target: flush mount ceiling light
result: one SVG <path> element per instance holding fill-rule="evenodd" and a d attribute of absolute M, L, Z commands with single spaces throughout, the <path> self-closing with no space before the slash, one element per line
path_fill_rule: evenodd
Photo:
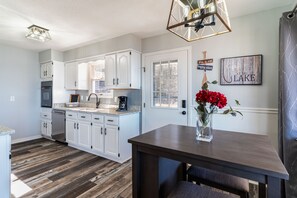
<path fill-rule="evenodd" d="M 226 33 L 231 32 L 230 22 L 225 1 L 226 0 L 172 0 L 172 3 L 167 26 L 167 30 L 188 41 L 192 41 L 201 39 Z"/>
<path fill-rule="evenodd" d="M 49 35 L 49 30 L 45 28 L 37 26 L 38 25 L 32 25 L 28 27 L 28 31 L 29 30 L 26 36 L 26 38 L 35 40 L 43 42 L 50 40 L 51 40 L 50 33 Z"/>

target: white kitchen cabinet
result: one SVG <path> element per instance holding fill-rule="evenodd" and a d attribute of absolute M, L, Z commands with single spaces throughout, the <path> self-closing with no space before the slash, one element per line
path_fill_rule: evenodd
<path fill-rule="evenodd" d="M 88 90 L 89 88 L 89 83 L 88 68 L 88 64 L 86 63 L 70 62 L 72 63 L 66 63 L 65 66 L 65 89 L 70 90 Z"/>
<path fill-rule="evenodd" d="M 119 146 L 119 128 L 118 126 L 106 125 L 105 126 L 105 136 L 104 141 L 105 139 L 105 144 L 104 149 L 106 154 L 111 156 L 112 157 L 120 157 Z"/>
<path fill-rule="evenodd" d="M 46 137 L 51 137 L 52 133 L 52 127 L 51 110 L 53 109 L 49 108 L 42 108 L 41 111 L 42 111 L 40 115 L 41 118 L 40 123 L 41 134 Z"/>
<path fill-rule="evenodd" d="M 70 144 L 77 145 L 77 127 L 76 129 L 77 124 L 76 120 L 66 119 L 66 142 Z"/>
<path fill-rule="evenodd" d="M 100 153 L 100 152 L 103 153 L 104 149 L 104 134 L 103 132 L 104 128 L 103 124 L 101 124 L 93 123 L 92 128 L 92 130 L 91 143 L 93 151 Z"/>
<path fill-rule="evenodd" d="M 131 50 L 123 52 L 107 55 L 105 57 L 105 65 L 106 63 L 105 71 L 106 87 L 107 87 L 115 89 L 140 89 L 140 55 L 138 52 Z"/>
<path fill-rule="evenodd" d="M 40 66 L 41 70 L 39 71 L 41 71 L 40 75 L 41 79 L 48 79 L 53 77 L 53 62 L 49 62 L 41 64 L 41 68 Z"/>
<path fill-rule="evenodd" d="M 77 144 L 78 146 L 86 149 L 90 149 L 91 147 L 91 134 L 92 136 L 91 129 L 91 125 L 92 125 L 90 121 L 78 121 L 77 126 L 77 135 L 78 133 Z"/>
<path fill-rule="evenodd" d="M 1 175 L 0 180 L 0 190 L 1 198 L 7 198 L 11 197 L 11 136 L 10 134 L 6 134 L 4 135 L 0 135 L 0 159 L 1 163 L 0 174 Z M 1 125 L 0 127 L 1 129 Z"/>

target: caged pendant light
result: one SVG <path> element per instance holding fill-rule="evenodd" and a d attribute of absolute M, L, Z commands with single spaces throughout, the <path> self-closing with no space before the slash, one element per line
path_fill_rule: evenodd
<path fill-rule="evenodd" d="M 180 37 L 189 42 L 213 36 L 219 35 L 225 33 L 231 32 L 231 27 L 226 5 L 225 0 L 172 0 L 172 3 L 167 26 L 167 30 L 175 34 Z"/>

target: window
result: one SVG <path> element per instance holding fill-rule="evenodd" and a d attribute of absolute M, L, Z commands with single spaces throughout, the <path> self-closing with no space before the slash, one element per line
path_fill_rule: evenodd
<path fill-rule="evenodd" d="M 168 61 L 164 61 L 158 62 L 153 63 L 153 75 L 152 98 L 152 107 L 167 108 L 174 108 L 174 109 L 178 108 L 178 71 L 177 73 L 178 67 L 178 61 L 176 60 L 172 60 Z"/>
<path fill-rule="evenodd" d="M 99 59 L 101 60 L 92 61 L 88 63 L 89 65 L 90 70 L 91 88 L 90 92 L 92 93 L 96 93 L 99 97 L 104 98 L 112 98 L 113 96 L 113 91 L 105 87 L 105 60 L 103 59 Z"/>

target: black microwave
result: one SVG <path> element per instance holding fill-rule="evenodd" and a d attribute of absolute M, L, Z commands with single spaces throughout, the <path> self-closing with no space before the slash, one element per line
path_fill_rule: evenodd
<path fill-rule="evenodd" d="M 52 107 L 52 81 L 43 81 L 45 82 L 41 82 L 41 107 L 53 108 Z"/>

